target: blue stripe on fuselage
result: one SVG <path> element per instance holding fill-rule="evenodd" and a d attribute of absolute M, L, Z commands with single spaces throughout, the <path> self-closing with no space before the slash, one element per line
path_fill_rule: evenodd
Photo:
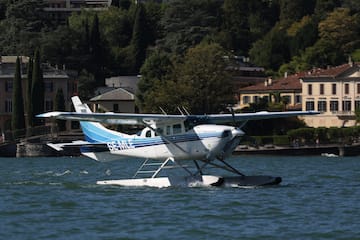
<path fill-rule="evenodd" d="M 80 122 L 83 132 L 87 141 L 93 143 L 106 143 L 129 142 L 133 148 L 138 148 L 158 145 L 165 144 L 169 144 L 160 136 L 149 138 L 125 138 L 120 136 L 116 134 L 112 131 L 102 127 L 95 123 L 87 122 Z M 198 134 L 194 133 L 190 134 L 184 134 L 178 135 L 168 136 L 168 139 L 174 143 L 180 143 L 185 142 L 196 141 L 208 138 L 215 137 L 221 137 L 221 133 L 211 132 L 213 133 L 206 133 Z"/>

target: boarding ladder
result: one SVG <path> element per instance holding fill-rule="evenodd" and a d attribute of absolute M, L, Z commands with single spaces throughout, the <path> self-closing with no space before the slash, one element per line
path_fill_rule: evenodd
<path fill-rule="evenodd" d="M 134 178 L 139 178 L 140 175 L 144 177 L 145 178 L 155 178 L 159 173 L 162 169 L 167 168 L 173 168 L 173 166 L 165 166 L 167 165 L 169 161 L 174 162 L 174 159 L 172 158 L 168 158 L 164 161 L 159 162 L 159 160 L 147 159 L 144 162 L 137 171 L 133 177 Z"/>

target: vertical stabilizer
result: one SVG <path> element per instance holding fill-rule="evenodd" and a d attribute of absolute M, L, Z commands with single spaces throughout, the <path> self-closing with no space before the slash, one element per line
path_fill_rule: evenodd
<path fill-rule="evenodd" d="M 86 140 L 87 141 L 91 143 L 106 143 L 111 142 L 116 140 L 120 140 L 123 138 L 129 137 L 129 135 L 125 134 L 105 128 L 102 124 L 95 122 L 80 121 L 80 124 Z M 87 104 L 82 103 L 79 97 L 75 96 L 71 98 L 76 112 L 79 113 L 93 113 L 90 109 L 87 105 Z"/>

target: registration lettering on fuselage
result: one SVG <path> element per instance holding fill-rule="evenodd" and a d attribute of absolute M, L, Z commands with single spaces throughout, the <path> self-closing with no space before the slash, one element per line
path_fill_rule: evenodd
<path fill-rule="evenodd" d="M 118 140 L 110 142 L 109 143 L 108 141 L 107 146 L 110 152 L 124 150 L 130 149 L 134 149 L 135 147 L 130 140 Z"/>

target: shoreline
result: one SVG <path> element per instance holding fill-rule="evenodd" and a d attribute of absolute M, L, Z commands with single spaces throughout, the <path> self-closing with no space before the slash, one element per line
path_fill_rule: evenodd
<path fill-rule="evenodd" d="M 326 144 L 307 146 L 308 145 L 298 147 L 284 146 L 268 145 L 256 147 L 252 147 L 247 145 L 240 145 L 234 150 L 233 155 L 273 155 L 296 156 L 316 155 L 333 156 L 360 156 L 360 143 L 355 143 L 351 145 Z M 49 156 L 53 157 L 60 156 L 77 156 L 81 155 L 79 151 L 72 149 L 68 151 L 58 152 L 47 146 L 46 143 L 30 143 L 9 143 L 4 145 L 0 145 L 0 157 L 34 157 Z"/>
<path fill-rule="evenodd" d="M 360 143 L 355 143 L 351 145 L 324 144 L 322 145 L 307 146 L 291 147 L 292 146 L 286 147 L 281 146 L 269 145 L 261 146 L 257 148 L 244 145 L 239 145 L 232 154 L 237 155 L 292 155 L 296 156 L 305 155 L 318 155 L 341 156 L 356 156 L 360 155 Z"/>

